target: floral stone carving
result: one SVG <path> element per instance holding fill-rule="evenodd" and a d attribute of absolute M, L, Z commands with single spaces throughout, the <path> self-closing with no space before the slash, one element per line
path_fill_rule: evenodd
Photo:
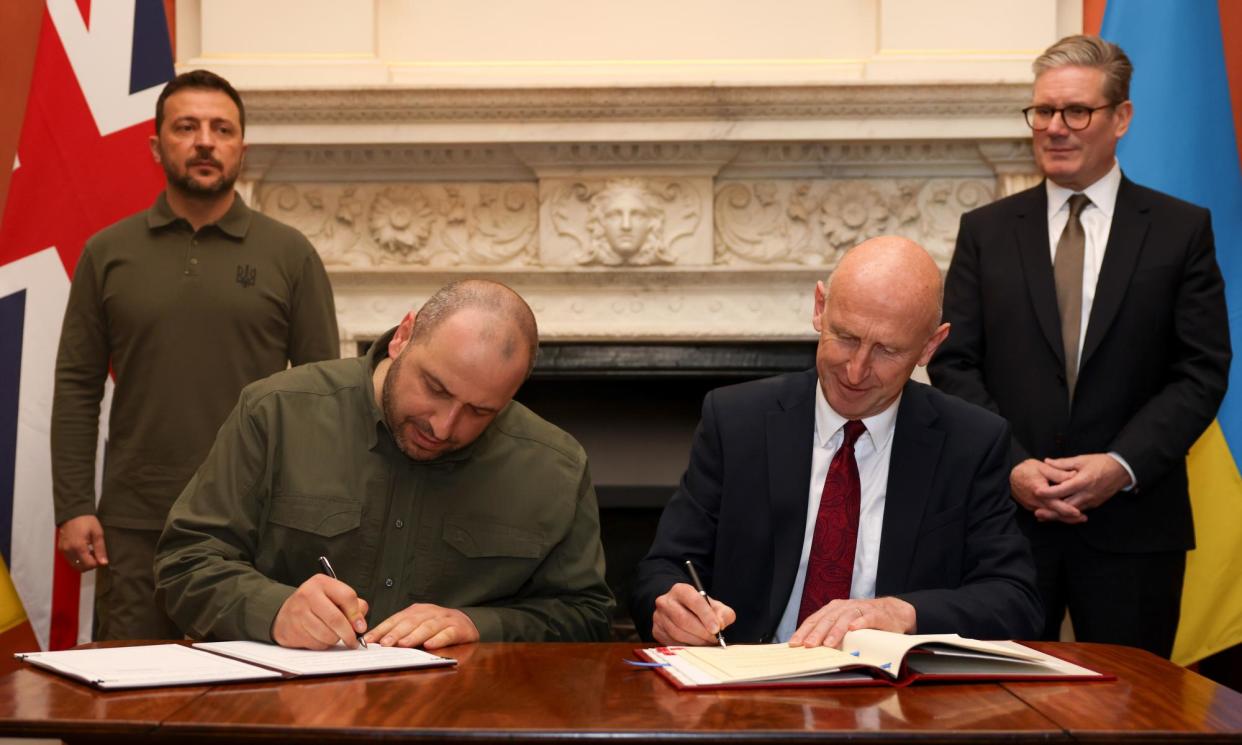
<path fill-rule="evenodd" d="M 983 179 L 860 180 L 810 180 L 730 181 L 720 183 L 715 196 L 715 252 L 717 264 L 803 265 L 810 266 L 831 264 L 847 249 L 867 239 L 886 234 L 899 234 L 922 243 L 942 264 L 948 264 L 960 214 L 992 199 L 993 183 Z"/>
<path fill-rule="evenodd" d="M 327 265 L 374 266 L 391 264 L 469 267 L 523 265 L 533 262 L 539 213 L 536 186 L 526 183 L 481 183 L 477 184 L 358 185 L 346 184 L 272 184 L 259 187 L 257 202 L 262 212 L 295 226 L 310 238 Z"/>

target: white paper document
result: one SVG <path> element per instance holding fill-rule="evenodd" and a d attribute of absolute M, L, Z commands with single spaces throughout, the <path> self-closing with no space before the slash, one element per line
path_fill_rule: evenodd
<path fill-rule="evenodd" d="M 249 665 L 239 661 L 199 651 L 177 644 L 162 644 L 16 654 L 16 658 L 104 689 L 115 689 L 162 686 L 202 684 L 231 681 L 277 679 L 282 677 L 281 673 Z"/>
<path fill-rule="evenodd" d="M 456 665 L 456 660 L 441 657 L 421 650 L 374 645 L 353 650 L 340 646 L 322 651 L 287 649 L 271 644 L 244 641 L 197 643 L 193 647 L 177 644 L 140 645 L 16 654 L 15 658 L 103 689 L 117 689 L 279 679 L 287 677 L 341 674 Z"/>
<path fill-rule="evenodd" d="M 382 646 L 375 644 L 350 650 L 342 645 L 322 651 L 286 648 L 275 645 L 249 641 L 229 641 L 199 643 L 193 644 L 195 648 L 239 659 L 299 676 L 308 676 L 455 665 L 455 660 L 441 657 L 418 649 Z"/>

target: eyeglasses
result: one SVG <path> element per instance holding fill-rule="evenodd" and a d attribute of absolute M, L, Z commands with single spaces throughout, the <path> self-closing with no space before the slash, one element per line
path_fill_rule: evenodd
<path fill-rule="evenodd" d="M 1073 105 L 1060 108 L 1045 106 L 1031 106 L 1022 110 L 1028 125 L 1032 129 L 1038 131 L 1046 130 L 1050 126 L 1055 115 L 1059 113 L 1066 127 L 1071 130 L 1078 131 L 1085 129 L 1090 125 L 1093 112 L 1103 109 L 1112 108 L 1119 104 L 1114 103 L 1096 107 Z"/>

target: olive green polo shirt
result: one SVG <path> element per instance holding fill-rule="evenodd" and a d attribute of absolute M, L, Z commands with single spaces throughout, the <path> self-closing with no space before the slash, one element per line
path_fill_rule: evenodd
<path fill-rule="evenodd" d="M 431 461 L 410 460 L 398 449 L 375 400 L 372 373 L 387 351 L 391 331 L 365 357 L 301 366 L 248 386 L 222 428 L 208 458 L 172 508 L 156 556 L 157 597 L 163 597 L 170 616 L 193 638 L 271 640 L 271 626 L 279 609 L 295 588 L 319 571 L 318 556 L 328 556 L 338 576 L 370 604 L 369 627 L 410 605 L 422 602 L 460 609 L 472 619 L 484 641 L 583 641 L 607 639 L 613 599 L 605 583 L 597 505 L 584 451 L 572 437 L 512 401 L 470 446 Z"/>
<path fill-rule="evenodd" d="M 306 238 L 296 230 L 248 208 L 238 194 L 222 219 L 197 231 L 172 212 L 163 193 L 150 208 L 102 230 L 86 243 L 72 281 L 57 357 L 51 436 L 56 523 L 96 511 L 95 464 L 100 404 L 110 368 L 115 378 L 98 515 L 103 525 L 154 530 L 162 529 L 167 511 L 209 449 L 216 433 L 245 385 L 296 364 L 339 357 L 339 342 L 332 291 L 322 262 Z"/>

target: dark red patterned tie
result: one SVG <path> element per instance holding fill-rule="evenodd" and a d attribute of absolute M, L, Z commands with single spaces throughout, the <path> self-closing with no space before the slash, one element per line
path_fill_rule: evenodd
<path fill-rule="evenodd" d="M 798 619 L 799 626 L 810 615 L 834 599 L 849 599 L 860 513 L 861 490 L 859 474 L 853 446 L 866 428 L 860 420 L 850 420 L 845 424 L 843 442 L 833 457 L 827 473 L 816 519 Z"/>

